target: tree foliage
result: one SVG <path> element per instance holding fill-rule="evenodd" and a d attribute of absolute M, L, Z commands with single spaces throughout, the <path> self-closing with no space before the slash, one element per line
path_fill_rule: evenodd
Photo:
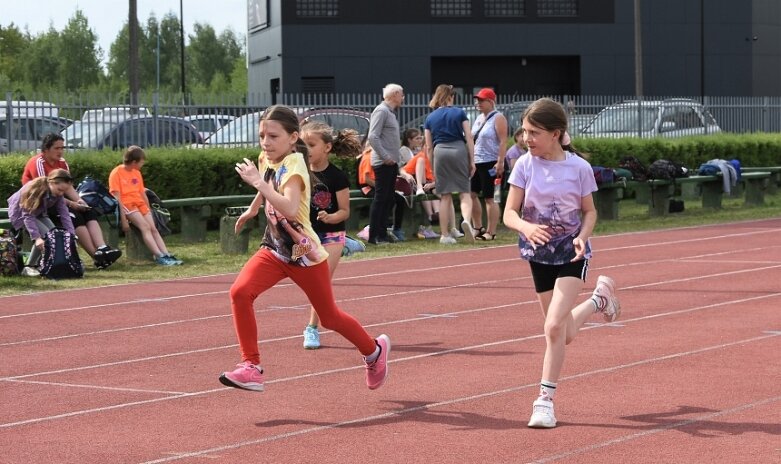
<path fill-rule="evenodd" d="M 127 20 L 106 52 L 99 47 L 97 36 L 90 27 L 88 20 L 81 10 L 77 9 L 61 32 L 51 26 L 47 31 L 36 35 L 21 31 L 13 24 L 0 28 L 0 93 L 12 91 L 19 96 L 25 93 L 65 91 L 129 92 L 128 64 L 129 37 Z M 185 47 L 185 74 L 188 93 L 203 93 L 226 92 L 247 94 L 247 81 L 243 39 L 230 29 L 218 33 L 211 25 L 196 23 Z M 138 22 L 140 88 L 142 92 L 152 92 L 158 88 L 158 64 L 159 68 L 159 91 L 166 93 L 181 92 L 181 53 L 180 22 L 178 16 L 170 12 L 159 19 L 152 13 L 145 22 Z"/>

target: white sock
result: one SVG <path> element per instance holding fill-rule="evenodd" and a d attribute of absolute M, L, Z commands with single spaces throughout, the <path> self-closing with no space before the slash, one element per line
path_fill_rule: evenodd
<path fill-rule="evenodd" d="M 601 312 L 604 308 L 606 304 L 606 299 L 603 297 L 599 297 L 595 295 L 593 295 L 590 299 L 594 305 L 595 307 L 595 313 L 597 312 Z"/>
<path fill-rule="evenodd" d="M 369 364 L 373 362 L 379 357 L 381 350 L 380 346 L 376 344 L 376 346 L 375 350 L 371 355 L 364 357 L 366 363 Z"/>
<path fill-rule="evenodd" d="M 540 390 L 538 399 L 544 399 L 542 400 L 552 401 L 555 394 L 557 384 L 546 380 L 542 380 L 540 384 Z"/>

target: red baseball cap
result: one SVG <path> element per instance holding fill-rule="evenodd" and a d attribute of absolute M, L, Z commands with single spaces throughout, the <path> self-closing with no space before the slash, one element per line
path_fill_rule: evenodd
<path fill-rule="evenodd" d="M 493 89 L 487 88 L 483 88 L 473 97 L 483 100 L 487 100 L 496 101 L 496 94 Z"/>

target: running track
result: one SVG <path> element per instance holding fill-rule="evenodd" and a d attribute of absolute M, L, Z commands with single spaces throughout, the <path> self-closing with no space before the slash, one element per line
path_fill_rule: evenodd
<path fill-rule="evenodd" d="M 284 281 L 257 300 L 262 361 L 267 373 L 266 392 L 254 393 L 224 388 L 216 377 L 239 360 L 226 292 L 235 276 L 227 275 L 0 298 L 0 462 L 7 463 L 438 463 L 768 463 L 781 461 L 781 219 L 598 237 L 592 240 L 596 250 L 583 296 L 587 296 L 599 274 L 612 275 L 621 289 L 622 319 L 606 326 L 596 316 L 569 347 L 556 403 L 559 428 L 533 431 L 525 426 L 537 391 L 544 348 L 541 318 L 527 268 L 513 247 L 464 248 L 432 254 L 341 263 L 334 288 L 341 305 L 376 334 L 389 333 L 393 343 L 390 379 L 379 391 L 366 390 L 359 354 L 335 333 L 324 333 L 322 350 L 305 352 L 300 346 L 308 309 L 303 293 Z"/>

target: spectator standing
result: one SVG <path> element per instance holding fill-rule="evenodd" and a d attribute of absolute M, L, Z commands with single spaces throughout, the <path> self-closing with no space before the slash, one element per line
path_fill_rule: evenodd
<path fill-rule="evenodd" d="M 400 148 L 400 138 L 399 125 L 395 112 L 404 102 L 404 91 L 400 85 L 391 83 L 386 85 L 383 90 L 383 101 L 372 111 L 368 136 L 368 143 L 371 148 L 371 164 L 375 177 L 374 196 L 370 209 L 370 218 L 368 243 L 376 245 L 390 243 L 386 227 L 386 220 L 394 203 L 395 185 L 396 179 L 399 174 Z"/>
<path fill-rule="evenodd" d="M 475 141 L 474 153 L 476 169 L 471 181 L 472 211 L 471 217 L 473 226 L 477 231 L 476 239 L 487 241 L 494 240 L 501 213 L 499 204 L 494 201 L 494 188 L 495 180 L 502 177 L 504 173 L 504 161 L 506 152 L 508 125 L 505 116 L 496 109 L 496 94 L 491 88 L 483 88 L 474 97 L 475 106 L 480 113 L 472 125 L 472 131 Z M 487 227 L 483 227 L 483 210 L 478 195 L 482 194 L 486 210 Z"/>
<path fill-rule="evenodd" d="M 121 250 L 109 247 L 105 242 L 101 228 L 97 221 L 99 215 L 90 209 L 88 205 L 81 199 L 71 183 L 68 183 L 69 189 L 65 192 L 63 200 L 67 206 L 79 243 L 94 260 L 94 265 L 99 269 L 105 269 L 115 262 L 122 254 Z M 48 133 L 43 139 L 40 153 L 29 159 L 25 166 L 21 180 L 24 185 L 36 178 L 46 176 L 57 168 L 70 172 L 69 166 L 63 156 L 64 150 L 64 139 L 60 134 Z M 48 216 L 55 219 L 59 217 L 57 211 L 52 210 Z"/>
<path fill-rule="evenodd" d="M 429 158 L 433 160 L 435 183 L 435 190 L 440 196 L 441 203 L 439 218 L 441 231 L 440 244 L 456 244 L 457 229 L 448 227 L 455 221 L 452 193 L 459 193 L 461 214 L 464 219 L 462 223 L 463 233 L 473 242 L 475 233 L 468 220 L 472 210 L 472 199 L 470 195 L 470 177 L 475 173 L 474 146 L 469 122 L 464 110 L 453 106 L 455 93 L 452 85 L 441 84 L 437 87 L 429 105 L 434 110 L 427 117 L 424 124 L 425 144 Z"/>

